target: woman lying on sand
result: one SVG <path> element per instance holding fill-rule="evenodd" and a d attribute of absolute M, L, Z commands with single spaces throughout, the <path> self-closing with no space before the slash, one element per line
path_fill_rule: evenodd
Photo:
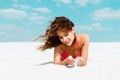
<path fill-rule="evenodd" d="M 54 64 L 69 66 L 76 66 L 74 65 L 81 66 L 85 66 L 87 62 L 88 54 L 89 40 L 89 36 L 86 34 L 76 34 L 75 31 L 74 23 L 67 18 L 63 16 L 59 17 L 56 17 L 54 21 L 52 21 L 44 36 L 40 36 L 40 38 L 46 37 L 45 38 L 45 44 L 39 47 L 38 49 L 42 50 L 43 51 L 49 48 L 55 48 L 54 51 Z"/>

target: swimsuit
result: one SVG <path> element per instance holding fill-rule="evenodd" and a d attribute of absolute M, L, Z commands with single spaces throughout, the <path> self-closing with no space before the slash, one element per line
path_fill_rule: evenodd
<path fill-rule="evenodd" d="M 69 56 L 66 52 L 65 50 L 61 55 L 61 60 L 63 60 L 67 58 Z M 79 50 L 77 54 L 74 58 L 80 57 L 81 56 L 81 52 Z"/>
<path fill-rule="evenodd" d="M 62 54 L 61 52 L 61 60 L 63 60 L 67 58 L 69 56 L 67 52 L 65 50 Z M 81 53 L 79 49 L 78 48 L 78 52 L 77 54 L 74 58 L 82 56 L 81 55 Z M 74 43 L 73 47 L 77 46 L 78 42 L 76 39 L 75 45 Z"/>

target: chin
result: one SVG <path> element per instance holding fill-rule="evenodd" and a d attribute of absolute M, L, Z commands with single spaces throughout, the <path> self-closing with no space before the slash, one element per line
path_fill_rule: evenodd
<path fill-rule="evenodd" d="M 72 44 L 72 42 L 70 40 L 68 43 L 64 43 L 64 45 L 69 46 L 73 45 Z"/>
<path fill-rule="evenodd" d="M 68 46 L 72 46 L 70 45 L 65 45 Z"/>
<path fill-rule="evenodd" d="M 71 46 L 73 44 L 71 43 L 67 44 L 65 45 L 67 46 Z"/>

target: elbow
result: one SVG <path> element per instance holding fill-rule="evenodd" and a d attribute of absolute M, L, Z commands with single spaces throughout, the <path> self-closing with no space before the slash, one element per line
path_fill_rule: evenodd
<path fill-rule="evenodd" d="M 54 62 L 55 65 L 60 65 L 60 62 Z"/>
<path fill-rule="evenodd" d="M 80 64 L 82 65 L 80 66 L 86 66 L 88 64 L 85 62 Z"/>
<path fill-rule="evenodd" d="M 62 61 L 58 62 L 54 62 L 55 65 L 66 65 L 64 66 L 68 65 L 66 64 Z"/>
<path fill-rule="evenodd" d="M 88 64 L 85 63 L 83 64 L 82 65 L 82 66 L 86 66 Z"/>
<path fill-rule="evenodd" d="M 58 62 L 54 62 L 54 64 L 58 64 Z"/>

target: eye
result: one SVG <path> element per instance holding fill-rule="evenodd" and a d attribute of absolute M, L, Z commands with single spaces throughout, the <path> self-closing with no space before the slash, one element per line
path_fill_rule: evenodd
<path fill-rule="evenodd" d="M 67 37 L 69 34 L 67 31 L 64 36 Z"/>
<path fill-rule="evenodd" d="M 62 36 L 58 36 L 59 40 L 60 39 L 64 38 Z"/>
<path fill-rule="evenodd" d="M 59 35 L 59 39 L 62 39 L 61 35 L 60 37 Z"/>
<path fill-rule="evenodd" d="M 70 34 L 67 32 L 66 33 L 65 31 L 64 36 L 58 36 L 60 40 L 61 39 L 64 37 L 66 37 Z"/>

